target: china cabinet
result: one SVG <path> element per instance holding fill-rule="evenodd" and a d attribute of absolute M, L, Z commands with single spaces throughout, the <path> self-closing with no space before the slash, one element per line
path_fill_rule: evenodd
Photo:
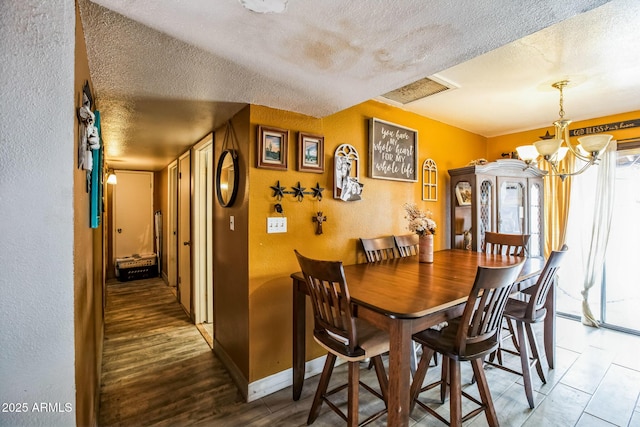
<path fill-rule="evenodd" d="M 451 227 L 450 243 L 452 248 L 462 248 L 477 251 L 482 250 L 485 231 L 516 234 L 531 234 L 527 250 L 528 256 L 543 256 L 544 239 L 543 194 L 543 178 L 546 173 L 534 167 L 528 167 L 523 161 L 515 159 L 503 159 L 481 165 L 475 165 L 449 170 L 450 180 L 450 196 L 449 200 Z"/>

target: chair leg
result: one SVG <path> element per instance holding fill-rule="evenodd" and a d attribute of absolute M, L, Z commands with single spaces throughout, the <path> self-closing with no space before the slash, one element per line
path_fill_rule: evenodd
<path fill-rule="evenodd" d="M 307 425 L 312 424 L 318 416 L 323 400 L 323 398 L 327 390 L 336 359 L 337 359 L 336 355 L 328 352 L 321 376 L 309 414 L 307 422 Z"/>
<path fill-rule="evenodd" d="M 386 407 L 388 407 L 388 378 L 384 366 L 383 361 L 381 356 L 376 356 L 372 358 L 380 388 L 382 397 Z"/>
<path fill-rule="evenodd" d="M 449 374 L 450 402 L 450 426 L 461 426 L 462 412 L 462 392 L 461 383 L 460 360 L 448 360 Z"/>
<path fill-rule="evenodd" d="M 525 324 L 527 334 L 529 338 L 529 341 L 533 358 L 536 360 L 536 368 L 538 375 L 542 382 L 546 384 L 546 379 L 543 371 L 541 362 L 539 349 L 535 335 L 533 331 L 532 324 Z"/>
<path fill-rule="evenodd" d="M 499 425 L 497 417 L 483 368 L 483 362 L 482 358 L 478 358 L 470 361 L 477 381 L 478 390 L 481 398 L 481 400 L 485 407 L 485 415 L 489 426 L 493 427 Z"/>
<path fill-rule="evenodd" d="M 443 355 L 442 361 L 441 380 L 441 384 L 440 395 L 441 403 L 445 402 L 450 386 L 450 381 L 451 381 L 449 373 L 449 367 L 451 362 L 449 358 Z"/>
<path fill-rule="evenodd" d="M 415 406 L 415 402 L 422 388 L 423 383 L 427 372 L 429 367 L 429 363 L 434 351 L 430 349 L 423 346 L 423 352 L 412 381 L 410 391 L 411 404 L 410 405 L 410 411 L 412 411 Z"/>
<path fill-rule="evenodd" d="M 528 402 L 531 409 L 535 407 L 532 387 L 530 361 L 528 351 L 527 338 L 525 334 L 525 327 L 523 322 L 517 321 L 516 323 L 520 354 L 521 364 L 525 391 Z"/>
<path fill-rule="evenodd" d="M 348 365 L 349 374 L 348 387 L 348 396 L 347 423 L 348 427 L 358 427 L 358 407 L 359 373 L 359 362 L 349 362 Z"/>

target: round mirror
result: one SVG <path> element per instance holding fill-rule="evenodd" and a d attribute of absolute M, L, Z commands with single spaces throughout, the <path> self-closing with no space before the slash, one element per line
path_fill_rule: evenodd
<path fill-rule="evenodd" d="M 239 177 L 238 157 L 235 150 L 226 150 L 221 153 L 218 164 L 216 179 L 216 190 L 218 201 L 222 207 L 229 207 L 233 204 L 237 194 Z"/>

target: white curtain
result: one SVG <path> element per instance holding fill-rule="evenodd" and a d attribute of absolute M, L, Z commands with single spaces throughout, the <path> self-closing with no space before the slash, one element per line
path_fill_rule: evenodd
<path fill-rule="evenodd" d="M 570 250 L 577 252 L 580 258 L 583 273 L 582 296 L 582 324 L 598 327 L 598 321 L 592 312 L 589 302 L 590 290 L 597 284 L 601 284 L 604 262 L 609 238 L 613 209 L 617 152 L 617 142 L 612 141 L 603 155 L 598 166 L 592 166 L 584 174 L 572 178 L 571 201 L 568 238 Z M 581 167 L 580 161 L 576 161 L 576 169 Z"/>

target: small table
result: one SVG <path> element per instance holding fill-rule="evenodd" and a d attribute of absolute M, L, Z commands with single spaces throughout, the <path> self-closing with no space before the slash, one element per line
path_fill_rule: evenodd
<path fill-rule="evenodd" d="M 434 264 L 419 263 L 416 256 L 374 263 L 347 265 L 344 269 L 353 305 L 357 305 L 357 316 L 390 333 L 388 426 L 407 426 L 409 421 L 410 395 L 410 357 L 412 342 L 412 334 L 461 315 L 475 278 L 478 266 L 496 267 L 512 265 L 520 261 L 519 257 L 498 255 L 454 249 L 434 252 Z M 307 292 L 305 280 L 301 273 L 292 273 L 293 285 L 293 400 L 299 400 L 302 389 L 305 369 L 305 303 Z M 555 359 L 555 295 L 552 287 L 547 300 L 548 315 L 545 320 L 545 351 L 551 368 Z M 527 258 L 517 282 L 525 287 L 532 284 L 530 279 L 540 274 L 544 264 L 544 258 Z M 460 425 L 460 420 L 452 420 L 452 425 Z"/>

